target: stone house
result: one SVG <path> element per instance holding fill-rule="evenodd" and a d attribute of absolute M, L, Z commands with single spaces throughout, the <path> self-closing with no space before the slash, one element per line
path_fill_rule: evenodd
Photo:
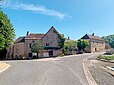
<path fill-rule="evenodd" d="M 89 46 L 86 47 L 85 52 L 91 52 L 89 53 L 96 52 L 100 52 L 105 51 L 105 41 L 99 37 L 94 35 L 94 32 L 92 35 L 88 34 L 84 35 L 81 39 L 84 39 L 88 41 L 89 42 Z"/>
<path fill-rule="evenodd" d="M 61 54 L 62 52 L 58 45 L 59 39 L 57 33 L 60 33 L 52 26 L 46 34 L 35 34 L 27 32 L 26 36 L 20 37 L 17 39 L 16 40 L 14 44 L 11 48 L 8 49 L 7 53 L 7 57 L 8 59 L 19 58 L 24 58 L 22 57 L 26 58 L 33 57 L 33 53 L 31 51 L 31 47 L 33 43 L 39 40 L 40 40 L 42 45 L 45 49 L 46 50 L 44 50 L 37 55 L 41 57 L 46 57 L 57 56 Z"/>

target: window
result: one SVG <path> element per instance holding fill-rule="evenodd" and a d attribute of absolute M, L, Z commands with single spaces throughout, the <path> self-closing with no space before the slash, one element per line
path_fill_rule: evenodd
<path fill-rule="evenodd" d="M 46 36 L 46 40 L 47 39 L 50 37 Z"/>
<path fill-rule="evenodd" d="M 46 43 L 46 46 L 49 46 L 49 43 Z"/>
<path fill-rule="evenodd" d="M 32 43 L 30 43 L 29 45 L 30 49 L 32 47 Z"/>

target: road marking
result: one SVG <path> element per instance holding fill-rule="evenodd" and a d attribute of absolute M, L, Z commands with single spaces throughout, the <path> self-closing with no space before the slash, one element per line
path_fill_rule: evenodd
<path fill-rule="evenodd" d="M 4 69 L 0 70 L 0 74 L 1 73 L 9 68 L 10 66 L 8 63 L 7 65 Z"/>

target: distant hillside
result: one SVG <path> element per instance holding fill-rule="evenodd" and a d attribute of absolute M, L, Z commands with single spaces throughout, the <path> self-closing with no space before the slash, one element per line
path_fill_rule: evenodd
<path fill-rule="evenodd" d="M 104 39 L 113 49 L 114 47 L 114 33 L 113 35 L 103 36 L 102 39 Z"/>

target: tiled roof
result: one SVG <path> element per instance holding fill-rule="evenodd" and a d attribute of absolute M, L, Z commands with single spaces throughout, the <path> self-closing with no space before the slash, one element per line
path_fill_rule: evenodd
<path fill-rule="evenodd" d="M 89 34 L 87 34 L 90 39 L 102 40 L 104 39 L 102 39 L 98 36 L 93 36 Z"/>
<path fill-rule="evenodd" d="M 16 39 L 15 43 L 22 42 L 26 41 L 25 40 L 25 37 L 18 37 L 20 38 Z"/>
<path fill-rule="evenodd" d="M 24 37 L 20 37 L 15 41 L 16 43 L 19 42 L 24 42 L 26 38 L 27 39 L 41 39 L 46 36 L 46 35 L 50 30 L 54 29 L 57 33 L 57 30 L 52 26 L 50 29 L 49 31 L 48 29 L 48 32 L 45 34 L 37 34 L 31 33 L 27 35 Z"/>
<path fill-rule="evenodd" d="M 80 39 L 87 39 L 87 37 L 90 39 L 92 39 L 104 41 L 104 40 L 99 37 L 100 36 L 95 36 L 88 34 L 87 34 Z"/>
<path fill-rule="evenodd" d="M 31 38 L 29 39 L 33 38 L 34 39 L 35 38 L 40 39 L 46 34 L 32 34 L 32 33 L 28 35 L 24 38 Z"/>

